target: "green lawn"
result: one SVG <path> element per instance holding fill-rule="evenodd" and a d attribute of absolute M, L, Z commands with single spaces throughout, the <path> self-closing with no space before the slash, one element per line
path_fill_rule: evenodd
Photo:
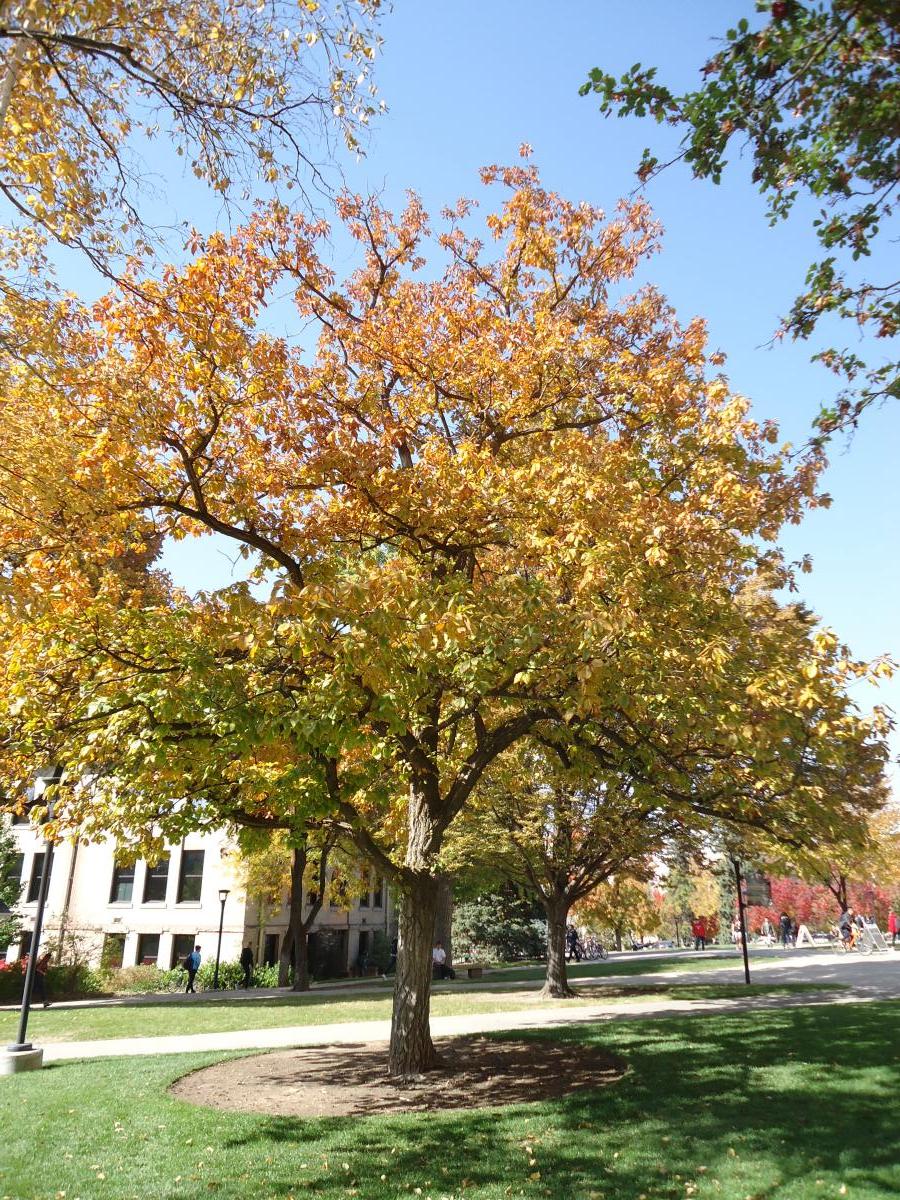
<path fill-rule="evenodd" d="M 630 1070 L 619 1083 L 595 1093 L 579 1092 L 565 1100 L 466 1113 L 304 1121 L 202 1110 L 168 1097 L 165 1086 L 179 1075 L 224 1057 L 215 1054 L 61 1064 L 32 1075 L 0 1079 L 0 1196 L 18 1200 L 185 1200 L 211 1195 L 224 1200 L 396 1200 L 499 1200 L 521 1197 L 531 1200 L 800 1200 L 889 1200 L 900 1192 L 900 1003 L 883 1002 L 592 1025 L 525 1035 L 597 1042 L 626 1058 Z"/>
<path fill-rule="evenodd" d="M 390 994 L 342 999 L 312 993 L 305 996 L 230 1001 L 197 999 L 189 1002 L 150 1002 L 129 1006 L 34 1009 L 28 1025 L 28 1040 L 51 1042 L 122 1037 L 143 1037 L 383 1019 L 391 1017 Z M 744 984 L 612 986 L 585 990 L 575 1001 L 540 1001 L 535 992 L 507 991 L 489 984 L 483 991 L 438 991 L 432 997 L 431 1013 L 435 1016 L 518 1010 L 545 1005 L 565 1007 L 580 1003 L 622 1003 L 636 999 L 686 999 L 707 1000 L 783 992 L 822 991 L 822 984 L 756 984 L 748 989 Z M 14 1041 L 18 1020 L 18 1012 L 0 1013 L 0 1040 Z"/>

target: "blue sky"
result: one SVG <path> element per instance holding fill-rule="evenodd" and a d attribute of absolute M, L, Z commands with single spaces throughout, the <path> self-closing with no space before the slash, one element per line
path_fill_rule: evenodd
<path fill-rule="evenodd" d="M 555 6 L 519 0 L 458 0 L 454 4 L 399 0 L 383 24 L 385 47 L 376 77 L 389 111 L 374 127 L 364 160 L 341 163 L 353 190 L 381 192 L 388 203 L 400 205 L 407 187 L 418 191 L 433 214 L 457 196 L 476 192 L 478 167 L 490 162 L 516 162 L 519 143 L 529 142 L 547 185 L 574 200 L 585 199 L 609 209 L 635 188 L 634 168 L 645 144 L 664 150 L 674 145 L 668 132 L 648 122 L 600 119 L 595 99 L 578 97 L 578 88 L 594 65 L 620 73 L 636 62 L 659 65 L 661 78 L 672 84 L 690 84 L 727 25 L 754 11 L 752 3 L 680 4 L 651 0 L 627 5 L 605 0 L 576 0 Z M 822 401 L 835 394 L 834 378 L 809 362 L 810 346 L 770 342 L 780 316 L 788 307 L 816 250 L 807 208 L 790 221 L 771 229 L 745 163 L 737 160 L 719 187 L 694 180 L 677 164 L 650 185 L 645 193 L 666 230 L 662 253 L 652 259 L 646 272 L 667 294 L 684 320 L 698 314 L 708 319 L 711 343 L 727 352 L 731 386 L 751 398 L 758 416 L 778 418 L 787 437 L 802 442 Z M 859 655 L 900 654 L 896 615 L 900 578 L 897 552 L 900 407 L 869 411 L 853 441 L 834 444 L 826 485 L 834 505 L 784 533 L 783 543 L 792 559 L 810 552 L 815 564 L 813 574 L 802 578 L 802 597 Z M 218 547 L 180 544 L 165 557 L 177 580 L 192 589 L 221 585 L 232 578 L 230 560 Z M 208 228 L 219 215 L 203 206 L 195 190 L 171 181 L 171 199 L 182 212 L 185 195 L 194 197 L 197 225 Z M 881 700 L 900 710 L 900 684 L 894 680 L 880 689 Z M 859 700 L 865 707 L 873 701 L 869 688 L 860 688 Z M 840 343 L 854 341 L 855 332 L 844 327 Z M 338 270 L 346 250 L 337 246 Z"/>

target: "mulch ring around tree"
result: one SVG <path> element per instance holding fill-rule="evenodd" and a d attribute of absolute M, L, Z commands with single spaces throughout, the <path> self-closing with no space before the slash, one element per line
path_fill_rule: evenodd
<path fill-rule="evenodd" d="M 498 1107 L 563 1097 L 575 1091 L 601 1088 L 617 1081 L 627 1069 L 624 1061 L 595 1047 L 574 1041 L 498 1040 L 474 1036 L 436 1042 L 441 1068 L 397 1083 L 386 1078 L 387 1046 L 383 1043 L 308 1047 L 229 1060 L 188 1074 L 171 1085 L 170 1094 L 194 1104 L 233 1111 L 310 1118 Z"/>

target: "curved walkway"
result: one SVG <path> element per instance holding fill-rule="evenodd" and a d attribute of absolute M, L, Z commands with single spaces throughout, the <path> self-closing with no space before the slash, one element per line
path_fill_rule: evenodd
<path fill-rule="evenodd" d="M 860 958 L 818 953 L 807 955 L 786 955 L 755 960 L 752 967 L 755 980 L 777 983 L 801 982 L 822 984 L 819 993 L 785 993 L 700 1001 L 650 998 L 612 1004 L 601 1001 L 603 986 L 681 983 L 735 983 L 743 977 L 737 964 L 723 964 L 723 970 L 686 971 L 574 980 L 591 986 L 598 1003 L 579 1003 L 570 1010 L 538 1006 L 523 1010 L 431 1018 L 432 1035 L 440 1037 L 611 1020 L 622 1020 L 715 1012 L 735 1012 L 836 1003 L 857 1003 L 880 999 L 900 998 L 900 954 Z M 90 1058 L 343 1044 L 348 1045 L 389 1040 L 390 1024 L 386 1019 L 310 1026 L 306 1025 L 144 1038 L 124 1038 L 47 1044 L 44 1049 L 45 1062 Z M 496 977 L 479 985 L 482 990 L 500 981 Z M 535 981 L 522 981 L 523 987 L 535 988 Z"/>

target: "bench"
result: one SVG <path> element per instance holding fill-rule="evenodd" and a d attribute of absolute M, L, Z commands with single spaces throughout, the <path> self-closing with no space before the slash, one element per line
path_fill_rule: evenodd
<path fill-rule="evenodd" d="M 454 963 L 454 970 L 460 973 L 466 971 L 468 979 L 479 979 L 483 977 L 484 965 L 475 963 Z"/>

